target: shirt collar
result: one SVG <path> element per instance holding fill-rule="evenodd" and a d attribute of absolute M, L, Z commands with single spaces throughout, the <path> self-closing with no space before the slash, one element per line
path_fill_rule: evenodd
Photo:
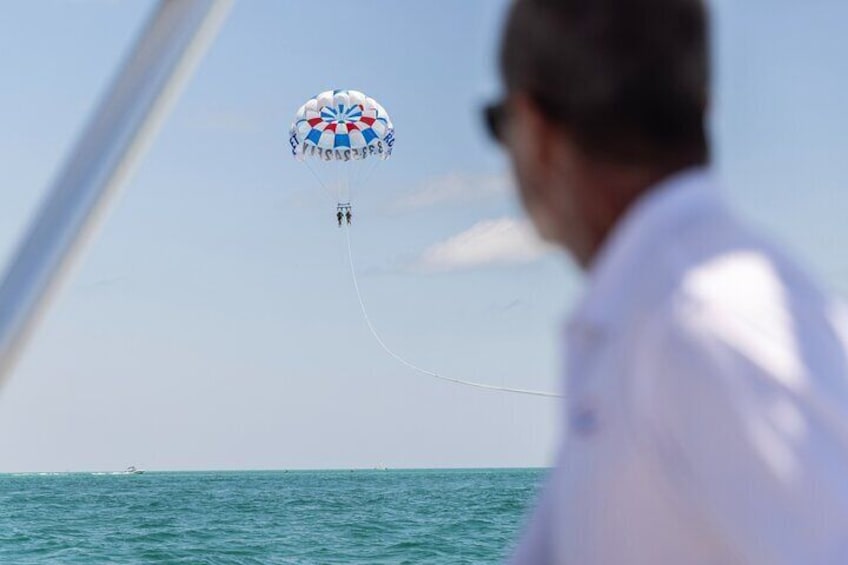
<path fill-rule="evenodd" d="M 589 268 L 585 293 L 569 322 L 568 327 L 597 331 L 609 330 L 624 313 L 636 277 L 656 275 L 652 268 L 652 261 L 657 255 L 657 250 L 668 243 L 668 238 L 694 218 L 720 206 L 718 189 L 708 168 L 698 167 L 671 176 L 649 190 L 635 202 L 619 221 Z"/>

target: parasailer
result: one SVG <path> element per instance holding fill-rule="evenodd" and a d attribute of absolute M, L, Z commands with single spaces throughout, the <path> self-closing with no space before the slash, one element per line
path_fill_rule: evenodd
<path fill-rule="evenodd" d="M 345 219 L 350 226 L 352 218 L 351 206 L 349 202 L 346 203 L 339 203 L 337 206 L 337 211 L 336 216 L 338 224 L 341 228 Z"/>

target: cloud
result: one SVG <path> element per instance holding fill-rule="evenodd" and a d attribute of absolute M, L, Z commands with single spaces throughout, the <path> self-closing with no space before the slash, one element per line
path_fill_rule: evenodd
<path fill-rule="evenodd" d="M 528 221 L 511 218 L 502 218 L 482 221 L 465 231 L 432 246 L 425 251 L 414 264 L 414 270 L 429 273 L 446 272 L 468 270 L 491 266 L 499 266 L 515 264 L 526 264 L 537 260 L 551 251 L 552 247 L 541 241 Z"/>
<path fill-rule="evenodd" d="M 128 277 L 125 275 L 117 275 L 119 276 L 114 276 L 100 279 L 90 282 L 83 284 L 84 288 L 96 288 L 110 286 L 114 285 L 127 279 Z"/>
<path fill-rule="evenodd" d="M 511 177 L 506 174 L 494 174 L 478 175 L 454 173 L 434 178 L 421 184 L 411 193 L 400 198 L 394 204 L 395 209 L 408 210 L 427 208 L 444 204 L 465 203 L 497 198 L 507 195 L 511 192 L 513 184 Z"/>
<path fill-rule="evenodd" d="M 193 126 L 207 132 L 219 132 L 237 134 L 253 133 L 258 130 L 260 122 L 255 116 L 246 111 L 234 109 L 208 109 L 199 112 L 190 119 Z"/>
<path fill-rule="evenodd" d="M 507 304 L 500 307 L 500 311 L 507 312 L 523 306 L 523 301 L 516 299 Z"/>

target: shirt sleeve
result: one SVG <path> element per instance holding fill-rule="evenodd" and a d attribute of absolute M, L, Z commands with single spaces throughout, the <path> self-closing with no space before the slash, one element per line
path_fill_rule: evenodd
<path fill-rule="evenodd" d="M 740 322 L 706 317 L 681 316 L 679 312 L 658 313 L 658 322 L 640 337 L 638 414 L 646 419 L 649 442 L 684 516 L 701 524 L 705 533 L 723 541 L 744 563 L 785 564 L 848 563 L 848 454 L 845 406 L 840 416 L 824 409 L 828 401 L 819 394 L 814 375 L 805 374 L 802 358 L 789 359 L 792 351 L 769 349 L 768 338 L 737 325 L 735 333 L 724 331 L 722 326 Z"/>

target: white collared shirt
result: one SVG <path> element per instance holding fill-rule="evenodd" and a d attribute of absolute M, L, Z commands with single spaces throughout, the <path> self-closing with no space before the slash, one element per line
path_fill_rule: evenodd
<path fill-rule="evenodd" d="M 740 224 L 724 206 L 710 174 L 694 169 L 666 181 L 641 199 L 619 224 L 590 270 L 587 292 L 568 326 L 564 429 L 559 455 L 513 561 L 517 564 L 636 565 L 681 564 L 848 564 L 848 312 L 830 299 L 780 251 Z"/>

